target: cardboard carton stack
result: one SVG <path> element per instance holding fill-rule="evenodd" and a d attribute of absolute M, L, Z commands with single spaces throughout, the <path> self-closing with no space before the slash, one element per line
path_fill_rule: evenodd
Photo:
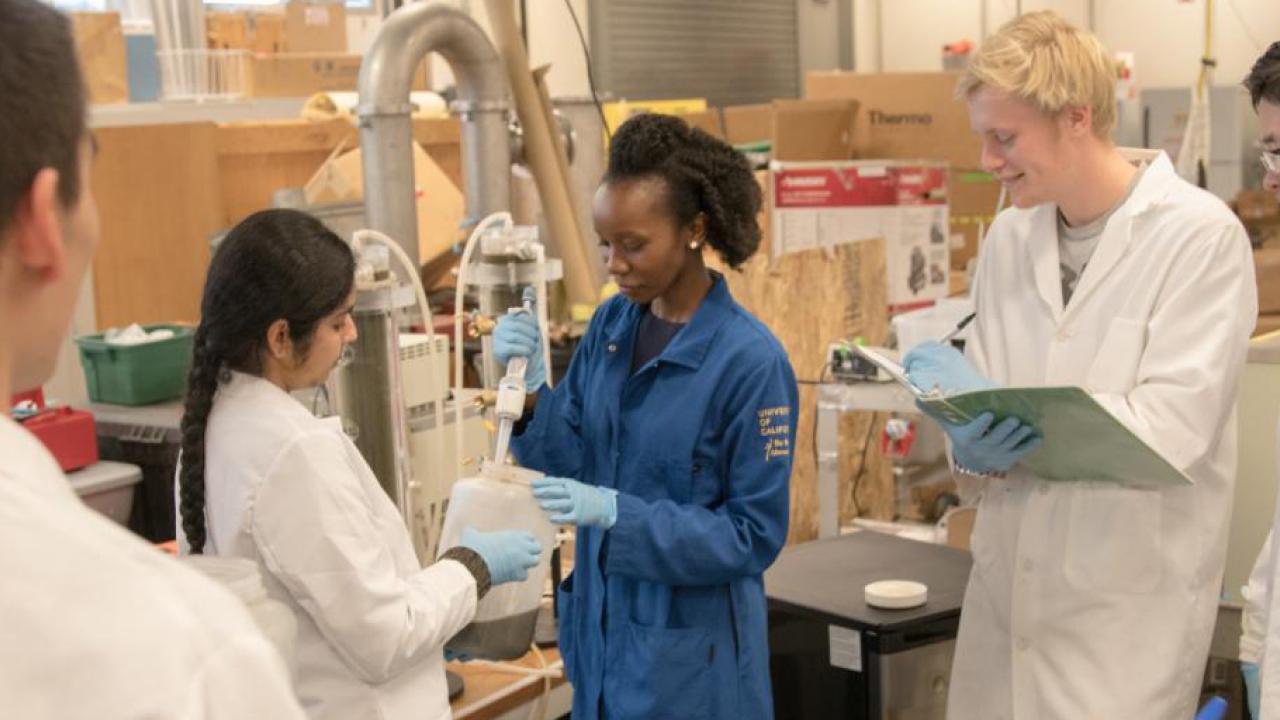
<path fill-rule="evenodd" d="M 772 258 L 811 249 L 830 249 L 838 245 L 878 238 L 884 238 L 888 311 L 896 313 L 927 306 L 950 293 L 950 267 L 948 242 L 947 167 L 946 162 L 892 159 L 858 148 L 863 110 L 860 100 L 844 99 L 778 100 L 771 104 L 729 107 L 723 111 L 726 140 L 736 145 L 769 143 L 772 161 L 766 178 L 768 205 L 768 240 Z"/>
<path fill-rule="evenodd" d="M 862 158 L 944 161 L 950 165 L 947 197 L 950 208 L 950 261 L 952 269 L 961 270 L 977 252 L 978 238 L 993 218 L 1000 192 L 1000 184 L 980 167 L 980 139 L 971 130 L 965 104 L 954 96 L 959 73 L 856 73 L 837 71 L 808 72 L 805 84 L 805 97 L 812 99 L 854 99 L 860 104 L 853 146 L 854 157 Z"/>
<path fill-rule="evenodd" d="M 362 56 L 348 53 L 346 7 L 341 3 L 288 2 L 283 12 L 213 12 L 206 16 L 209 48 L 221 50 L 243 50 L 252 53 L 246 73 L 245 94 L 251 97 L 306 97 L 318 92 L 355 90 Z M 426 88 L 425 78 L 420 72 L 414 88 Z"/>

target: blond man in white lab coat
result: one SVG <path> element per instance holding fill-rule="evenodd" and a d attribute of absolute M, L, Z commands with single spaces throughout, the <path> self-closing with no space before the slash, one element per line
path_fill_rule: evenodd
<path fill-rule="evenodd" d="M 913 350 L 905 360 L 914 380 L 953 391 L 986 386 L 1079 385 L 1191 479 L 1189 486 L 1157 488 L 1114 482 L 1047 483 L 1020 465 L 1040 429 L 1012 426 L 947 426 L 955 464 L 981 497 L 972 543 L 974 563 L 963 607 L 947 714 L 955 720 L 1119 718 L 1189 718 L 1194 714 L 1220 591 L 1235 464 L 1235 388 L 1257 311 L 1251 252 L 1243 227 L 1220 200 L 1178 178 L 1164 154 L 1140 170 L 1124 160 L 1109 139 L 1114 122 L 1114 62 L 1096 39 L 1047 11 L 1013 19 L 983 45 L 960 84 L 974 130 L 982 136 L 982 164 L 1003 182 L 1014 207 L 998 215 L 983 245 L 972 290 L 977 314 L 965 357 L 936 343 Z"/>
<path fill-rule="evenodd" d="M 6 414 L 0 414 L 0 716 L 25 720 L 95 718 L 302 718 L 282 661 L 234 597 L 82 505 L 46 448 Z M 0 201 L 0 401 L 7 407 L 12 392 L 37 388 L 49 378 L 100 231 L 89 178 L 94 151 L 85 123 L 85 95 L 67 19 L 37 0 L 0 0 Z"/>
<path fill-rule="evenodd" d="M 1242 589 L 1245 600 L 1240 653 L 1251 714 L 1256 718 L 1280 718 L 1280 622 L 1273 622 L 1280 614 L 1273 606 L 1280 599 L 1274 591 L 1276 564 L 1273 547 L 1274 526 L 1280 525 L 1280 508 L 1278 508 L 1272 531 L 1259 555 L 1246 587 Z M 1243 83 L 1250 93 L 1259 121 L 1260 161 L 1265 172 L 1263 182 L 1264 188 L 1280 197 L 1280 42 L 1276 42 L 1256 61 Z M 1278 429 L 1276 447 L 1280 447 L 1280 429 Z"/>

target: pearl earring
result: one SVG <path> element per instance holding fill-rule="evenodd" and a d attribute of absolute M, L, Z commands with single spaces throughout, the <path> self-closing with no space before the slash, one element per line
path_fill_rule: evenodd
<path fill-rule="evenodd" d="M 692 250 L 697 250 L 699 247 L 699 245 L 696 241 L 689 244 L 689 248 Z"/>

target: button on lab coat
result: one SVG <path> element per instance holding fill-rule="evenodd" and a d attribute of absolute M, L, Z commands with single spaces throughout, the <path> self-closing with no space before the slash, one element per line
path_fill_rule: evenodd
<path fill-rule="evenodd" d="M 577 528 L 575 570 L 560 591 L 560 647 L 574 691 L 574 720 L 606 717 L 615 720 L 666 718 L 772 718 L 763 573 L 785 543 L 797 389 L 785 352 L 765 327 L 736 305 L 718 274 L 708 296 L 660 356 L 631 375 L 632 348 L 643 308 L 617 296 L 598 309 L 563 381 L 552 391 L 542 391 L 531 423 L 512 445 L 523 464 L 539 470 L 618 490 L 618 519 L 612 529 Z"/>
<path fill-rule="evenodd" d="M 233 372 L 231 380 L 219 388 L 206 430 L 206 553 L 249 558 L 259 563 L 269 595 L 293 608 L 299 622 L 295 664 L 298 694 L 311 718 L 329 720 L 364 718 L 430 720 L 450 717 L 442 645 L 473 618 L 476 604 L 476 581 L 459 562 L 445 560 L 421 569 L 401 516 L 335 419 L 318 420 L 282 389 L 258 377 Z M 178 534 L 185 552 L 185 539 L 179 523 Z"/>
<path fill-rule="evenodd" d="M 224 589 L 133 536 L 79 501 L 54 459 L 37 439 L 0 413 L 0 717 L 27 720 L 103 720 L 153 718 L 236 720 L 243 718 L 303 718 L 280 656 L 256 627 L 242 604 Z"/>
<path fill-rule="evenodd" d="M 1179 179 L 1163 154 L 1144 173 L 1129 199 L 1113 214 L 1067 308 L 1061 304 L 1055 205 L 1009 210 L 999 214 L 984 242 L 973 291 L 977 316 L 966 352 L 978 369 L 1001 385 L 1079 385 L 1195 482 L 1191 486 L 1155 489 L 1105 482 L 1047 483 L 1016 467 L 1008 478 L 977 487 L 982 493 L 972 541 L 974 564 L 963 607 L 949 699 L 950 719 L 1190 718 L 1194 713 L 1220 592 L 1236 461 L 1236 388 L 1257 310 L 1251 248 L 1241 224 L 1221 201 Z"/>

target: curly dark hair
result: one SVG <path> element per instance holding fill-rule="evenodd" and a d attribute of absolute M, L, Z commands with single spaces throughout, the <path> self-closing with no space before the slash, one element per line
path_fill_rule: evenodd
<path fill-rule="evenodd" d="M 676 117 L 653 114 L 640 114 L 630 118 L 619 127 L 612 139 L 604 182 L 654 177 L 663 180 L 667 188 L 668 206 L 678 227 L 686 226 L 700 214 L 704 215 L 707 228 L 707 241 L 730 268 L 737 268 L 754 254 L 759 247 L 761 236 L 757 218 L 761 205 L 761 192 L 745 157 L 726 143 Z"/>
<path fill-rule="evenodd" d="M 200 323 L 194 335 L 193 361 L 189 373 L 181 425 L 181 468 L 179 478 L 179 504 L 182 528 L 193 554 L 202 554 L 206 540 L 205 501 L 205 429 L 219 385 L 228 369 L 259 375 L 268 328 L 277 320 L 286 319 L 292 342 L 300 354 L 306 355 L 317 323 L 340 308 L 349 295 L 354 284 L 355 262 L 351 247 L 314 217 L 295 210 L 274 209 L 254 213 L 232 229 L 211 259 L 202 299 Z"/>
<path fill-rule="evenodd" d="M 1241 84 L 1249 90 L 1253 106 L 1256 110 L 1261 100 L 1265 99 L 1272 103 L 1280 104 L 1280 40 L 1271 44 L 1267 51 L 1259 57 Z"/>

